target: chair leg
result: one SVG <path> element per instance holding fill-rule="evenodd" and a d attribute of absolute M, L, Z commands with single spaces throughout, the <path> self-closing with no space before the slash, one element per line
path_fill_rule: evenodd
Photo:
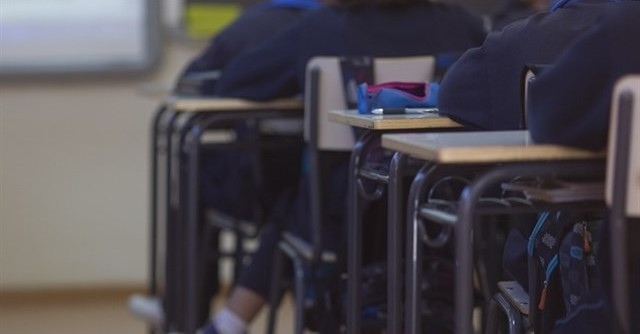
<path fill-rule="evenodd" d="M 280 242 L 279 245 L 280 250 L 286 254 L 293 262 L 295 293 L 295 313 L 294 334 L 302 334 L 304 327 L 304 300 L 305 286 L 304 282 L 305 280 L 303 260 L 295 250 L 290 245 L 285 242 Z"/>
<path fill-rule="evenodd" d="M 234 284 L 236 282 L 244 266 L 244 260 L 245 256 L 244 249 L 244 236 L 239 232 L 234 232 L 235 236 L 235 257 L 234 261 L 233 280 Z"/>
<path fill-rule="evenodd" d="M 501 293 L 496 293 L 490 301 L 489 308 L 487 313 L 486 332 L 488 334 L 498 333 L 498 312 L 499 310 L 506 315 L 508 323 L 508 334 L 519 334 L 523 332 L 522 317 L 521 313 L 508 301 L 504 297 Z"/>
<path fill-rule="evenodd" d="M 280 303 L 281 299 L 281 287 L 280 283 L 282 276 L 283 267 L 284 255 L 282 251 L 279 247 L 276 247 L 274 257 L 273 266 L 272 277 L 269 294 L 269 301 L 270 307 L 268 319 L 267 330 L 267 334 L 274 334 L 275 327 L 277 316 L 278 307 Z"/>
<path fill-rule="evenodd" d="M 302 334 L 304 327 L 304 312 L 305 286 L 304 269 L 302 261 L 299 257 L 295 256 L 293 259 L 295 282 L 296 306 L 295 317 L 294 334 Z"/>

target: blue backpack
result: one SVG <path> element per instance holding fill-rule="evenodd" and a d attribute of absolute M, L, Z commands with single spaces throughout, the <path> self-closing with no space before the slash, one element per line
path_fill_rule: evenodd
<path fill-rule="evenodd" d="M 556 321 L 572 314 L 576 309 L 582 298 L 598 284 L 595 256 L 598 244 L 594 237 L 598 235 L 598 231 L 602 223 L 601 219 L 592 219 L 588 215 L 565 212 L 544 212 L 539 215 L 538 220 L 529 238 L 528 247 L 528 254 L 538 272 L 536 279 L 536 291 L 529 291 L 536 296 L 538 315 L 534 327 L 535 332 L 550 332 L 555 325 Z"/>

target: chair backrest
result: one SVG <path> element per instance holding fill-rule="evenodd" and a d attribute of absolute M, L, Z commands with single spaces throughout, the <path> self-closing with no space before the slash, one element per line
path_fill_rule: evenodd
<path fill-rule="evenodd" d="M 347 109 L 342 80 L 342 76 L 339 57 L 313 57 L 307 65 L 305 100 L 305 122 L 304 133 L 306 142 L 317 142 L 318 149 L 332 151 L 351 151 L 355 142 L 353 132 L 350 126 L 329 121 L 328 114 L 330 110 L 343 110 Z M 375 83 L 391 81 L 428 81 L 433 78 L 435 67 L 435 56 L 420 56 L 418 57 L 386 58 L 374 58 Z M 311 130 L 312 116 L 318 117 L 314 121 L 317 126 Z"/>
<path fill-rule="evenodd" d="M 640 75 L 630 75 L 620 79 L 616 85 L 614 91 L 611 111 L 606 184 L 606 200 L 607 206 L 611 207 L 615 197 L 614 192 L 619 191 L 623 192 L 625 200 L 625 212 L 628 217 L 640 217 Z"/>
<path fill-rule="evenodd" d="M 521 114 L 520 129 L 528 129 L 528 99 L 530 84 L 535 81 L 536 77 L 541 71 L 550 65 L 544 64 L 526 64 L 523 69 L 521 76 Z"/>
<path fill-rule="evenodd" d="M 614 91 L 610 118 L 605 200 L 609 210 L 610 252 L 611 292 L 613 332 L 630 333 L 631 325 L 630 297 L 629 252 L 628 244 L 636 242 L 634 236 L 630 236 L 627 225 L 630 217 L 640 217 L 640 75 L 622 77 L 616 84 Z"/>

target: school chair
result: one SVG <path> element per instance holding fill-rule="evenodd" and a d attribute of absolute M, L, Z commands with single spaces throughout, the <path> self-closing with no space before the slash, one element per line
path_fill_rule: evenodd
<path fill-rule="evenodd" d="M 391 81 L 426 81 L 432 77 L 434 69 L 434 57 L 428 56 L 399 58 L 361 58 L 315 57 L 308 62 L 306 76 L 304 134 L 309 159 L 308 170 L 310 181 L 310 205 L 309 224 L 311 232 L 311 240 L 307 240 L 288 231 L 283 232 L 274 263 L 274 276 L 271 289 L 271 297 L 270 332 L 272 332 L 280 291 L 280 282 L 281 268 L 284 254 L 292 260 L 294 267 L 294 278 L 296 305 L 294 332 L 301 333 L 305 327 L 303 309 L 304 302 L 305 284 L 309 279 L 309 274 L 314 275 L 314 269 L 324 264 L 338 265 L 339 257 L 335 250 L 328 250 L 323 247 L 323 213 L 326 209 L 326 204 L 323 198 L 325 191 L 327 176 L 327 171 L 322 169 L 322 163 L 328 155 L 337 155 L 346 162 L 355 143 L 354 131 L 350 126 L 329 121 L 329 111 L 353 108 L 355 100 L 348 89 L 355 84 L 345 71 L 359 71 L 363 68 L 350 68 L 352 64 L 369 66 L 375 83 Z"/>
<path fill-rule="evenodd" d="M 612 279 L 611 296 L 613 312 L 613 325 L 612 332 L 617 333 L 631 333 L 632 315 L 630 309 L 632 284 L 638 285 L 638 282 L 630 282 L 629 261 L 627 243 L 636 241 L 628 233 L 629 218 L 640 218 L 640 75 L 635 74 L 621 78 L 616 84 L 613 97 L 609 135 L 605 200 L 609 209 Z"/>

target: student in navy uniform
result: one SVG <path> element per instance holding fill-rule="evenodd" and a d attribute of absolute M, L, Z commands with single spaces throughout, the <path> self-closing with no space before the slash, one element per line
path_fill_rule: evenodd
<path fill-rule="evenodd" d="M 251 7 L 213 38 L 205 50 L 187 66 L 183 73 L 182 78 L 203 72 L 218 71 L 224 69 L 226 65 L 242 52 L 258 46 L 285 28 L 289 26 L 305 11 L 319 7 L 320 3 L 316 0 L 271 0 Z M 197 91 L 199 96 L 214 95 L 215 80 L 204 80 Z"/>
<path fill-rule="evenodd" d="M 304 91 L 305 68 L 308 61 L 315 55 L 336 56 L 401 56 L 424 55 L 463 50 L 480 44 L 485 34 L 481 20 L 458 7 L 424 0 L 327 0 L 328 5 L 307 14 L 296 23 L 259 48 L 243 54 L 226 67 L 216 85 L 216 91 L 219 96 L 264 100 L 298 95 Z M 262 234 L 260 247 L 254 255 L 251 264 L 241 276 L 226 305 L 206 327 L 205 333 L 242 333 L 266 301 L 268 290 L 272 257 L 278 238 L 278 233 Z M 340 240 L 345 213 L 348 155 L 341 155 L 323 162 L 333 164 L 329 189 L 324 195 L 328 207 L 325 213 L 329 220 L 327 229 L 332 237 L 323 240 Z M 303 176 L 296 206 L 293 210 L 293 225 L 304 229 L 307 200 L 306 180 Z"/>
<path fill-rule="evenodd" d="M 607 146 L 610 111 L 614 86 L 618 79 L 628 74 L 640 74 L 640 1 L 633 1 L 611 5 L 604 9 L 601 21 L 568 47 L 553 66 L 542 71 L 531 85 L 529 100 L 529 121 L 531 135 L 536 142 L 566 145 L 593 150 L 601 150 Z M 611 287 L 608 225 L 605 220 L 598 261 L 603 287 L 592 291 L 573 315 L 557 322 L 555 333 L 612 333 L 610 306 L 607 296 Z M 627 223 L 628 228 L 631 271 L 630 290 L 632 333 L 640 333 L 640 247 L 637 239 L 640 235 L 640 222 L 636 219 Z"/>
<path fill-rule="evenodd" d="M 480 130 L 505 130 L 522 128 L 521 119 L 521 74 L 526 64 L 551 64 L 571 41 L 593 25 L 600 12 L 611 0 L 557 0 L 552 3 L 550 11 L 533 15 L 526 19 L 515 22 L 501 31 L 489 34 L 481 47 L 468 50 L 446 74 L 441 85 L 439 95 L 439 104 L 440 114 L 449 117 L 470 128 Z"/>
<path fill-rule="evenodd" d="M 557 64 L 543 71 L 530 86 L 529 126 L 533 139 L 538 142 L 561 144 L 594 150 L 604 149 L 607 144 L 610 105 L 614 83 L 623 75 L 629 73 L 640 73 L 640 3 L 636 1 L 619 3 L 607 9 L 604 23 L 599 24 L 590 29 L 559 58 Z"/>
<path fill-rule="evenodd" d="M 320 2 L 316 0 L 273 0 L 252 6 L 236 20 L 214 37 L 204 52 L 189 64 L 178 81 L 177 94 L 183 94 L 181 82 L 200 77 L 202 73 L 218 73 L 243 52 L 258 47 L 267 40 L 291 25 L 306 11 L 320 7 Z M 248 214 L 252 211 L 250 201 L 246 200 L 255 190 L 247 181 L 252 180 L 252 156 L 246 151 L 216 151 L 215 154 L 205 154 L 202 162 L 201 175 L 201 195 L 202 205 L 214 208 L 228 214 L 238 216 L 243 219 L 252 219 Z M 273 192 L 262 198 L 268 198 L 264 202 L 265 214 L 269 216 L 269 209 L 275 205 L 271 199 L 277 199 L 281 191 L 288 186 L 286 179 L 280 176 L 296 172 L 287 169 L 296 159 L 291 152 L 284 150 L 272 150 L 268 152 L 262 152 L 260 158 L 266 171 L 263 176 L 265 188 Z M 205 79 L 196 84 L 195 94 L 199 96 L 214 96 L 216 79 L 210 80 Z M 236 122 L 234 126 L 238 140 L 254 135 L 243 122 Z M 270 173 L 271 169 L 282 173 Z M 292 155 L 290 159 L 285 156 Z"/>
<path fill-rule="evenodd" d="M 246 50 L 257 47 L 290 25 L 305 12 L 320 7 L 319 0 L 269 0 L 252 6 L 214 37 L 202 53 L 187 65 L 178 79 L 174 94 L 183 95 L 213 96 L 215 87 L 215 76 L 211 79 L 206 79 L 209 75 L 225 68 L 233 59 Z M 247 192 L 252 191 L 246 180 L 251 180 L 251 156 L 244 151 L 218 151 L 212 154 L 203 154 L 201 168 L 200 196 L 201 200 L 200 207 L 217 209 L 231 215 L 246 214 L 250 212 Z M 263 195 L 265 212 L 267 216 L 281 192 L 296 185 L 284 177 L 296 172 L 296 168 L 290 167 L 299 161 L 299 153 L 283 150 L 263 153 L 262 157 L 264 169 L 269 176 L 262 179 L 270 193 Z M 163 324 L 164 314 L 160 301 L 154 296 L 149 297 L 135 295 L 130 300 L 130 307 L 133 313 L 155 324 Z M 210 299 L 218 290 L 218 265 L 215 263 L 204 268 L 205 283 L 200 318 L 205 319 L 209 316 Z M 242 122 L 238 122 L 235 127 L 239 138 L 249 134 Z M 271 173 L 273 169 L 282 173 Z"/>
<path fill-rule="evenodd" d="M 548 6 L 547 0 L 507 0 L 505 4 L 491 17 L 492 23 L 491 29 L 494 31 L 498 31 L 503 29 L 507 25 L 518 20 L 524 19 L 535 13 L 545 11 Z"/>

